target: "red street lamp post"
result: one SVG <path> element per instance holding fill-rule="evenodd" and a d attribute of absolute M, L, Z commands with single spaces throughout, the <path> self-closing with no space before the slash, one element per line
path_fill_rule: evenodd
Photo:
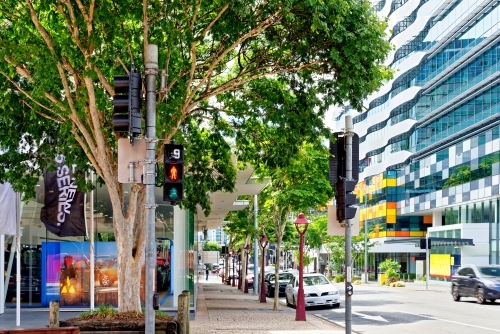
<path fill-rule="evenodd" d="M 231 286 L 233 287 L 237 286 L 235 284 L 235 262 L 234 264 L 235 255 L 233 251 L 232 262 L 232 282 Z"/>
<path fill-rule="evenodd" d="M 294 223 L 297 231 L 300 236 L 300 242 L 299 251 L 300 255 L 299 260 L 299 283 L 297 299 L 296 308 L 296 321 L 306 321 L 305 304 L 305 300 L 303 284 L 303 259 L 304 237 L 309 223 L 308 221 L 303 213 L 300 213 Z"/>
<path fill-rule="evenodd" d="M 242 283 L 241 280 L 242 275 L 241 274 L 241 256 L 242 248 L 238 249 L 237 257 L 238 261 L 238 290 L 241 290 Z"/>
<path fill-rule="evenodd" d="M 262 249 L 262 259 L 261 276 L 260 301 L 261 303 L 265 303 L 267 302 L 266 297 L 266 288 L 264 279 L 265 261 L 265 249 L 267 246 L 269 242 L 265 234 L 261 237 L 260 241 L 260 245 Z"/>
<path fill-rule="evenodd" d="M 246 265 L 245 267 L 246 271 L 245 278 L 244 293 L 248 293 L 248 260 L 249 254 L 251 250 L 251 247 L 248 243 L 244 248 L 245 253 L 246 257 Z"/>

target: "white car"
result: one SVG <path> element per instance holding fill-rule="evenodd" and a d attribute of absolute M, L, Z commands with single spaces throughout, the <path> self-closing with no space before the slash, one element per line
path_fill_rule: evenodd
<path fill-rule="evenodd" d="M 340 295 L 338 290 L 324 275 L 315 273 L 316 274 L 303 274 L 303 285 L 304 291 L 305 307 L 327 305 L 335 308 L 340 306 Z M 290 281 L 285 290 L 286 300 L 287 306 L 296 307 L 297 303 L 298 285 L 299 279 L 299 275 L 295 275 Z"/>

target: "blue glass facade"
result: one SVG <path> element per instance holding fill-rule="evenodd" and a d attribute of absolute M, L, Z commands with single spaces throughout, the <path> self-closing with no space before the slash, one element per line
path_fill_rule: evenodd
<path fill-rule="evenodd" d="M 396 194 L 385 194 L 397 202 L 397 217 L 394 226 L 402 226 L 408 222 L 410 217 L 426 217 L 427 222 L 432 221 L 432 229 L 443 225 L 478 223 L 491 225 L 490 231 L 498 231 L 499 208 L 497 204 L 500 196 L 500 1 L 480 2 L 469 0 L 444 1 L 422 0 L 416 5 L 402 0 L 380 1 L 373 9 L 382 17 L 389 17 L 391 31 L 387 34 L 396 48 L 386 61 L 395 71 L 395 78 L 366 101 L 367 110 L 360 114 L 352 113 L 355 132 L 360 136 L 360 179 L 365 182 L 377 174 L 397 171 L 397 185 L 391 189 Z M 500 263 L 498 248 L 498 232 L 490 240 L 490 253 L 483 255 L 487 262 Z M 361 205 L 369 210 L 383 203 L 374 198 Z M 459 211 L 461 220 L 452 222 L 450 216 Z M 469 230 L 459 228 L 462 237 L 466 237 Z M 469 255 L 465 252 L 459 255 L 467 261 Z M 343 119 L 336 126 L 341 129 Z"/>

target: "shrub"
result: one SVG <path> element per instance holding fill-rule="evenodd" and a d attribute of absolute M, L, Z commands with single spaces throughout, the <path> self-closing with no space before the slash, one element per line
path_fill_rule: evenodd
<path fill-rule="evenodd" d="M 353 280 L 353 282 L 352 283 L 357 285 L 361 285 L 362 284 L 361 280 L 357 279 L 359 280 Z"/>
<path fill-rule="evenodd" d="M 403 284 L 405 283 L 401 281 L 397 281 L 396 283 L 395 281 L 395 286 L 398 287 L 404 287 L 407 285 Z"/>
<path fill-rule="evenodd" d="M 344 282 L 345 278 L 343 274 L 335 276 L 334 281 L 337 283 Z"/>
<path fill-rule="evenodd" d="M 422 281 L 424 281 L 425 283 L 426 279 L 426 275 L 422 277 L 421 280 Z"/>

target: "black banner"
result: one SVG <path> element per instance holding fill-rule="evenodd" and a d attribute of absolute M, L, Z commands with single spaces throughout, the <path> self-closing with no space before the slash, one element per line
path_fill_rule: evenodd
<path fill-rule="evenodd" d="M 76 179 L 72 176 L 75 172 L 75 166 L 70 167 L 65 164 L 63 155 L 58 155 L 55 160 L 58 167 L 56 172 L 49 172 L 45 174 L 44 184 L 45 186 L 45 197 L 44 202 L 45 206 L 41 209 L 41 213 L 40 217 L 47 230 L 60 237 L 75 236 L 86 236 L 85 211 L 85 194 L 77 190 Z"/>

